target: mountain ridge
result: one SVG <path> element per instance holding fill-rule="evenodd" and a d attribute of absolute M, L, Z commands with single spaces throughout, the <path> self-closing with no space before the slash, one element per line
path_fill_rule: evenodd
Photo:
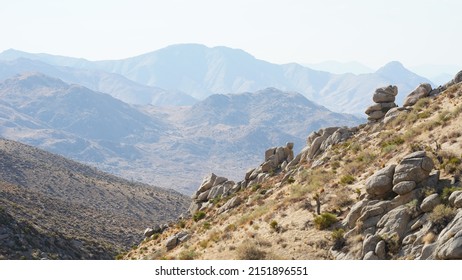
<path fill-rule="evenodd" d="M 287 91 L 298 91 L 310 99 L 334 111 L 361 115 L 367 106 L 366 98 L 375 88 L 389 84 L 399 84 L 402 92 L 406 95 L 413 90 L 415 78 L 420 83 L 426 82 L 431 83 L 428 79 L 416 75 L 411 79 L 412 83 L 403 78 L 400 80 L 399 76 L 383 76 L 373 73 L 366 74 L 369 82 L 365 82 L 363 75 L 344 74 L 340 75 L 311 69 L 295 63 L 279 65 L 260 60 L 242 50 L 223 47 L 217 47 L 209 48 L 203 45 L 195 44 L 175 45 L 137 56 L 120 60 L 111 60 L 80 63 L 71 64 L 65 59 L 61 64 L 69 66 L 91 69 L 97 69 L 123 75 L 132 80 L 150 86 L 155 86 L 169 90 L 179 90 L 201 100 L 212 94 L 231 92 L 235 93 L 260 90 L 269 87 L 274 87 Z M 58 57 L 53 60 L 48 58 L 43 60 L 53 63 L 60 64 Z M 337 107 L 338 101 L 346 106 Z M 0 59 L 5 59 L 5 55 L 0 54 Z M 8 55 L 9 60 L 15 56 Z M 34 56 L 28 54 L 29 59 Z M 39 55 L 34 59 L 40 59 Z M 16 58 L 22 54 L 18 53 Z"/>

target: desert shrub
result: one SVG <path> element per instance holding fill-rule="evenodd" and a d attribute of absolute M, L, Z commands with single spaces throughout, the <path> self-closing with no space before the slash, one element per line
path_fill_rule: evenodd
<path fill-rule="evenodd" d="M 194 260 L 197 255 L 197 253 L 193 250 L 184 250 L 178 255 L 178 259 L 183 260 Z"/>
<path fill-rule="evenodd" d="M 443 203 L 447 204 L 450 196 L 454 191 L 460 190 L 462 189 L 452 186 L 446 186 L 448 187 L 444 187 L 441 192 L 440 197 L 443 202 Z"/>
<path fill-rule="evenodd" d="M 274 220 L 270 222 L 270 227 L 274 230 L 276 231 L 278 227 L 278 222 Z"/>
<path fill-rule="evenodd" d="M 225 231 L 235 231 L 237 228 L 238 227 L 234 224 L 229 224 L 225 227 Z"/>
<path fill-rule="evenodd" d="M 205 222 L 203 223 L 203 227 L 205 230 L 209 230 L 211 228 L 211 224 L 209 222 Z"/>
<path fill-rule="evenodd" d="M 245 242 L 237 249 L 238 259 L 243 260 L 264 260 L 266 257 L 266 252 L 260 249 L 254 244 L 247 242 Z"/>
<path fill-rule="evenodd" d="M 340 184 L 344 185 L 351 184 L 355 181 L 355 177 L 349 174 L 345 175 L 340 178 Z"/>
<path fill-rule="evenodd" d="M 419 111 L 423 109 L 427 108 L 430 102 L 430 99 L 428 98 L 422 98 L 418 100 L 413 107 L 414 112 L 415 111 Z"/>
<path fill-rule="evenodd" d="M 399 236 L 396 234 L 394 234 L 390 236 L 384 235 L 381 236 L 381 239 L 385 242 L 386 246 L 386 250 L 391 258 L 399 252 L 401 245 Z"/>
<path fill-rule="evenodd" d="M 252 185 L 251 189 L 254 191 L 256 191 L 262 187 L 262 185 L 260 184 L 254 184 L 256 185 Z"/>
<path fill-rule="evenodd" d="M 337 222 L 337 216 L 331 213 L 325 212 L 321 214 L 316 216 L 314 219 L 314 224 L 317 229 L 322 230 L 328 228 L 332 225 Z"/>
<path fill-rule="evenodd" d="M 345 232 L 344 229 L 340 228 L 334 230 L 331 235 L 333 242 L 333 249 L 335 250 L 339 250 L 345 246 L 346 240 L 344 237 Z"/>
<path fill-rule="evenodd" d="M 430 222 L 431 221 L 438 232 L 442 230 L 454 217 L 456 212 L 454 208 L 447 206 L 443 204 L 440 204 L 435 207 L 430 214 L 428 218 Z"/>
<path fill-rule="evenodd" d="M 395 145 L 397 146 L 402 144 L 406 141 L 401 137 L 399 136 L 395 136 L 385 140 L 381 143 L 381 147 L 384 148 L 391 145 Z"/>
<path fill-rule="evenodd" d="M 287 181 L 290 185 L 291 184 L 295 182 L 295 179 L 293 177 L 289 177 Z"/>
<path fill-rule="evenodd" d="M 180 220 L 177 225 L 178 225 L 179 228 L 185 228 L 186 225 L 184 220 Z"/>
<path fill-rule="evenodd" d="M 206 213 L 202 211 L 199 211 L 197 212 L 193 215 L 193 220 L 196 222 L 203 219 L 204 217 L 205 219 Z"/>
<path fill-rule="evenodd" d="M 293 185 L 290 186 L 290 199 L 293 201 L 297 201 L 306 198 L 307 194 L 318 190 L 325 186 L 333 177 L 333 173 L 322 169 L 315 169 L 307 172 L 305 176 L 304 175 L 305 179 L 302 183 Z"/>

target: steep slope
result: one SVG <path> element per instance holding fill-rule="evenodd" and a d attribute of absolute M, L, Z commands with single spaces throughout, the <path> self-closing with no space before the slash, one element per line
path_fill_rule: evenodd
<path fill-rule="evenodd" d="M 144 225 L 154 223 L 165 223 L 175 219 L 187 209 L 188 198 L 173 191 L 131 182 L 96 170 L 92 168 L 17 142 L 0 139 L 0 199 L 2 207 L 12 217 L 3 217 L 8 221 L 2 225 L 0 235 L 13 234 L 19 241 L 4 248 L 9 252 L 1 252 L 6 258 L 17 258 L 21 256 L 28 258 L 41 258 L 42 253 L 52 255 L 57 258 L 113 258 L 116 253 L 129 248 L 139 237 Z M 15 224 L 9 231 L 2 227 Z M 35 239 L 35 236 L 42 236 L 37 240 L 31 243 L 30 238 Z M 7 236 L 6 242 L 15 241 Z M 65 250 L 68 243 L 74 244 Z"/>
<path fill-rule="evenodd" d="M 295 91 L 301 93 L 311 100 L 332 110 L 362 115 L 367 106 L 367 101 L 375 88 L 390 84 L 396 84 L 400 86 L 400 91 L 403 95 L 407 95 L 417 83 L 430 82 L 425 78 L 415 75 L 410 79 L 406 69 L 396 63 L 392 63 L 383 67 L 376 72 L 362 75 L 347 74 L 337 75 L 326 72 L 313 70 L 295 63 L 279 65 L 260 60 L 241 50 L 224 47 L 209 48 L 203 45 L 191 44 L 183 44 L 170 46 L 153 52 L 130 58 L 119 60 L 90 62 L 76 59 L 40 54 L 36 55 L 12 51 L 8 51 L 0 54 L 0 59 L 10 60 L 14 58 L 25 57 L 41 60 L 58 65 L 63 65 L 88 69 L 98 69 L 108 72 L 120 74 L 136 82 L 169 90 L 178 90 L 186 93 L 198 99 L 203 99 L 213 94 L 248 92 L 253 92 L 269 87 L 275 87 L 285 91 Z"/>
<path fill-rule="evenodd" d="M 192 218 L 178 221 L 176 227 L 157 235 L 147 237 L 139 247 L 125 255 L 126 259 L 363 259 L 462 259 L 460 242 L 462 225 L 462 189 L 460 179 L 462 168 L 462 136 L 460 132 L 462 120 L 462 72 L 459 72 L 454 80 L 427 97 L 422 97 L 413 107 L 396 107 L 381 120 L 350 128 L 325 128 L 309 135 L 306 147 L 295 158 L 290 153 L 291 145 L 266 150 L 263 164 L 242 175 L 238 183 L 213 174 L 204 178 L 193 197 L 194 201 L 190 208 Z"/>

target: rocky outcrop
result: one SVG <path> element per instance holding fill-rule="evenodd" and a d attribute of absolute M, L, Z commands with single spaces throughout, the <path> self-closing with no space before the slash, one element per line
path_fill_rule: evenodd
<path fill-rule="evenodd" d="M 189 233 L 185 231 L 181 231 L 172 236 L 171 236 L 166 240 L 165 244 L 167 251 L 174 249 L 177 246 L 181 243 L 189 239 L 190 237 Z"/>
<path fill-rule="evenodd" d="M 421 182 L 428 177 L 430 172 L 434 166 L 432 159 L 427 156 L 425 151 L 420 151 L 405 156 L 398 166 L 396 166 L 395 173 L 393 179 L 393 184 L 395 185 L 401 182 L 406 181 L 413 181 L 417 183 Z"/>
<path fill-rule="evenodd" d="M 395 170 L 395 165 L 390 165 L 378 171 L 367 179 L 365 183 L 366 187 L 366 192 L 373 197 L 385 195 L 393 189 L 393 177 Z"/>
<path fill-rule="evenodd" d="M 421 84 L 409 94 L 406 98 L 404 102 L 403 107 L 410 106 L 412 106 L 417 103 L 418 100 L 429 96 L 432 89 L 431 85 L 427 83 L 422 83 L 424 84 Z"/>
<path fill-rule="evenodd" d="M 332 255 L 338 259 L 356 259 L 373 260 L 394 257 L 421 259 L 462 259 L 462 209 L 457 210 L 454 218 L 450 221 L 451 216 L 441 218 L 437 220 L 430 218 L 435 208 L 444 203 L 456 209 L 462 207 L 462 191 L 454 191 L 449 197 L 448 202 L 443 201 L 438 193 L 439 171 L 430 173 L 434 166 L 433 162 L 423 150 L 405 156 L 398 165 L 390 165 L 378 171 L 366 180 L 366 189 L 368 196 L 354 205 L 341 224 L 349 231 L 345 235 L 345 239 L 358 233 L 363 236 L 362 250 L 350 252 L 347 247 L 340 251 L 331 250 Z M 423 189 L 435 192 L 426 197 Z"/>
<path fill-rule="evenodd" d="M 241 186 L 241 181 L 237 184 L 233 181 L 231 181 L 224 177 L 219 177 L 212 173 L 204 178 L 203 181 L 196 192 L 192 197 L 193 200 L 189 208 L 190 215 L 196 212 L 207 208 L 212 206 L 214 204 L 210 202 L 219 197 L 224 197 L 228 196 L 233 193 L 238 192 Z"/>
<path fill-rule="evenodd" d="M 391 109 L 398 106 L 394 103 L 397 93 L 398 95 L 398 90 L 396 86 L 389 85 L 389 86 L 376 89 L 376 90 L 373 96 L 373 102 L 377 103 L 367 108 L 365 112 L 368 116 L 368 120 L 371 122 L 376 122 L 384 118 L 387 112 Z"/>
<path fill-rule="evenodd" d="M 169 228 L 168 224 L 163 224 L 165 225 L 154 225 L 156 226 L 146 228 L 143 234 L 146 238 L 148 238 L 155 234 L 160 234 L 165 231 L 165 230 Z"/>
<path fill-rule="evenodd" d="M 300 157 L 298 161 L 290 162 L 288 166 L 292 166 L 296 164 L 301 160 L 311 160 L 326 150 L 333 145 L 344 141 L 350 138 L 357 130 L 357 128 L 335 127 L 330 127 L 324 128 L 316 132 L 312 132 L 307 139 L 307 145 L 302 152 Z"/>

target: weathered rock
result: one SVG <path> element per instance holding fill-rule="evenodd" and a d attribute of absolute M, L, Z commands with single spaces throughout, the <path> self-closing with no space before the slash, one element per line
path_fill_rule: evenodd
<path fill-rule="evenodd" d="M 437 240 L 436 257 L 440 259 L 462 259 L 462 210 L 458 210 L 458 212 L 455 217 L 442 231 L 439 235 Z"/>
<path fill-rule="evenodd" d="M 411 216 L 406 206 L 402 205 L 392 210 L 383 216 L 381 220 L 379 221 L 377 225 L 379 229 L 378 233 L 381 235 L 392 236 L 396 233 L 400 239 L 404 238 L 404 233 L 406 232 L 408 224 L 410 220 Z"/>
<path fill-rule="evenodd" d="M 393 186 L 393 191 L 398 194 L 401 195 L 403 195 L 410 192 L 416 187 L 416 183 L 413 181 L 403 181 Z"/>
<path fill-rule="evenodd" d="M 343 225 L 351 229 L 355 227 L 356 223 L 356 222 L 361 215 L 362 208 L 363 209 L 369 202 L 369 201 L 364 199 L 360 201 L 353 205 L 350 211 L 342 223 Z"/>
<path fill-rule="evenodd" d="M 224 177 L 216 177 L 215 181 L 214 179 L 213 187 L 217 186 L 227 181 L 228 179 Z"/>
<path fill-rule="evenodd" d="M 376 92 L 373 96 L 373 101 L 377 103 L 388 103 L 393 102 L 395 101 L 395 97 L 394 95 L 382 92 Z"/>
<path fill-rule="evenodd" d="M 375 248 L 375 253 L 378 258 L 378 259 L 383 260 L 387 259 L 386 258 L 386 243 L 382 240 L 378 242 Z"/>
<path fill-rule="evenodd" d="M 373 251 L 368 252 L 364 257 L 363 260 L 379 260 L 379 259 L 375 254 Z"/>
<path fill-rule="evenodd" d="M 462 71 L 459 71 L 455 76 L 453 80 L 454 81 L 454 85 L 455 84 L 462 82 Z"/>
<path fill-rule="evenodd" d="M 422 193 L 422 189 L 414 189 L 414 190 L 408 193 L 403 195 L 399 195 L 395 197 L 391 200 L 391 207 L 394 208 L 401 206 L 410 202 L 415 199 L 419 199 Z"/>
<path fill-rule="evenodd" d="M 434 166 L 433 161 L 426 155 L 425 151 L 420 151 L 408 155 L 405 157 L 403 159 L 396 167 L 393 179 L 393 186 L 403 181 L 414 181 L 417 183 L 419 183 L 428 177 L 430 172 Z"/>
<path fill-rule="evenodd" d="M 385 194 L 392 190 L 393 186 L 392 182 L 393 178 L 393 175 L 395 171 L 395 165 L 390 165 L 378 171 L 368 178 L 365 183 L 366 187 L 366 191 L 368 194 L 380 196 Z"/>
<path fill-rule="evenodd" d="M 370 236 L 366 236 L 365 240 L 363 241 L 363 245 L 362 249 L 363 255 L 364 256 L 369 252 L 374 252 L 377 245 L 380 240 L 381 240 L 379 236 L 377 235 L 368 235 Z"/>
<path fill-rule="evenodd" d="M 218 213 L 220 214 L 231 209 L 236 207 L 242 203 L 242 199 L 238 196 L 235 196 L 226 202 L 223 206 L 219 208 Z"/>
<path fill-rule="evenodd" d="M 166 241 L 165 245 L 168 251 L 173 249 L 174 248 L 178 245 L 178 239 L 176 235 L 172 235 L 174 236 L 169 237 Z"/>
<path fill-rule="evenodd" d="M 419 183 L 418 187 L 435 189 L 437 188 L 439 179 L 440 177 L 440 171 L 438 170 L 432 170 L 428 178 L 425 179 Z"/>
<path fill-rule="evenodd" d="M 249 180 L 251 175 L 252 175 L 253 171 L 254 173 L 255 168 L 252 168 L 248 170 L 247 171 L 245 175 L 245 180 Z"/>
<path fill-rule="evenodd" d="M 460 205 L 456 206 L 456 199 L 459 203 L 459 200 L 462 204 L 462 191 L 455 191 L 451 193 L 448 200 L 450 205 L 457 208 L 461 208 L 462 206 L 462 205 Z"/>
<path fill-rule="evenodd" d="M 391 108 L 385 115 L 383 120 L 384 124 L 387 124 L 393 120 L 401 114 L 407 114 L 410 110 L 403 107 L 393 107 L 395 108 Z"/>
<path fill-rule="evenodd" d="M 417 259 L 422 260 L 426 260 L 431 259 L 434 254 L 437 247 L 437 245 L 436 243 L 432 243 L 430 244 L 425 244 L 422 249 L 421 254 L 421 256 Z"/>
<path fill-rule="evenodd" d="M 378 93 L 388 94 L 391 95 L 396 96 L 398 93 L 398 88 L 396 86 L 390 85 L 389 86 L 378 88 L 377 88 L 375 92 Z"/>
<path fill-rule="evenodd" d="M 201 193 L 208 190 L 213 187 L 213 184 L 217 176 L 213 173 L 208 176 L 204 178 L 202 183 L 198 189 L 197 193 Z"/>
<path fill-rule="evenodd" d="M 429 95 L 432 90 L 432 89 L 431 85 L 427 83 L 422 83 L 424 84 L 421 84 L 408 95 L 405 100 L 403 106 L 413 106 L 420 99 L 429 96 Z"/>
<path fill-rule="evenodd" d="M 152 236 L 155 232 L 155 230 L 151 228 L 146 228 L 144 232 L 144 236 L 147 237 L 147 238 Z"/>
<path fill-rule="evenodd" d="M 368 114 L 368 119 L 371 120 L 378 120 L 384 117 L 386 113 L 382 111 L 374 111 Z"/>
<path fill-rule="evenodd" d="M 209 194 L 210 194 L 210 190 L 208 190 L 206 191 L 201 193 L 197 196 L 196 201 L 198 202 L 202 202 L 206 201 Z"/>
<path fill-rule="evenodd" d="M 274 155 L 276 151 L 276 148 L 274 147 L 272 148 L 271 148 L 265 151 L 265 161 L 268 161 L 270 157 Z"/>
<path fill-rule="evenodd" d="M 274 164 L 272 160 L 269 160 L 267 161 L 261 165 L 261 168 L 262 172 L 267 173 L 271 171 L 275 168 Z"/>
<path fill-rule="evenodd" d="M 195 202 L 193 201 L 190 206 L 188 210 L 191 215 L 195 213 L 201 208 L 202 204 L 202 203 Z"/>
<path fill-rule="evenodd" d="M 422 203 L 420 207 L 423 212 L 428 212 L 432 211 L 434 207 L 435 207 L 442 202 L 438 194 L 436 193 L 425 198 Z"/>

